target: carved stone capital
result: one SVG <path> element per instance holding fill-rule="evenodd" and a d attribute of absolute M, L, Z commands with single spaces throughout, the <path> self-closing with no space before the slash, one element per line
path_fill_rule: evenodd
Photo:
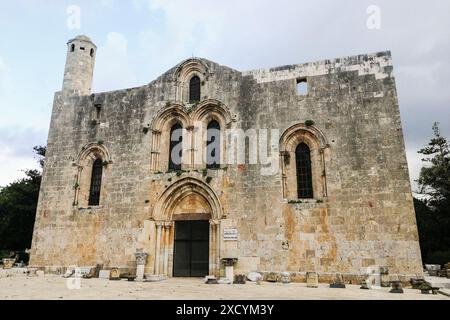
<path fill-rule="evenodd" d="M 139 265 L 145 265 L 148 254 L 144 252 L 136 252 L 135 254 L 136 260 L 136 264 Z"/>

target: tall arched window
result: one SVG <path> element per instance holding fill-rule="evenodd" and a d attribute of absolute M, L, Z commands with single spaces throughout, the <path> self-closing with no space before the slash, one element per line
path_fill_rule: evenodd
<path fill-rule="evenodd" d="M 207 167 L 209 169 L 216 169 L 220 168 L 220 125 L 217 121 L 213 120 L 208 124 L 207 131 L 207 157 L 206 155 Z"/>
<path fill-rule="evenodd" d="M 89 196 L 89 200 L 88 205 L 93 206 L 98 206 L 100 202 L 101 182 L 102 182 L 103 162 L 101 159 L 97 159 L 93 164 L 92 170 L 91 181 L 90 191 Z"/>
<path fill-rule="evenodd" d="M 200 78 L 197 76 L 195 76 L 191 78 L 189 85 L 189 101 L 190 103 L 194 103 L 200 101 L 201 97 L 201 91 L 200 89 L 201 85 Z"/>
<path fill-rule="evenodd" d="M 171 127 L 170 137 L 169 158 L 169 170 L 175 171 L 182 169 L 182 142 L 183 138 L 182 133 L 182 126 L 178 123 Z"/>
<path fill-rule="evenodd" d="M 296 165 L 297 179 L 297 183 L 298 199 L 306 199 L 313 198 L 312 172 L 311 159 L 311 155 L 310 148 L 304 143 L 300 143 L 296 149 Z"/>

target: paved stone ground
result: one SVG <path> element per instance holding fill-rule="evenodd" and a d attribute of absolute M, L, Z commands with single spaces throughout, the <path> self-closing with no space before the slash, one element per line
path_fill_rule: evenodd
<path fill-rule="evenodd" d="M 358 286 L 349 286 L 345 289 L 331 289 L 326 285 L 321 284 L 319 288 L 307 288 L 306 284 L 300 283 L 283 284 L 279 283 L 264 283 L 260 285 L 249 283 L 245 285 L 204 285 L 202 279 L 169 279 L 165 281 L 153 283 L 143 283 L 123 281 L 112 281 L 100 279 L 81 279 L 81 288 L 77 290 L 69 290 L 66 284 L 67 280 L 59 276 L 46 276 L 44 277 L 12 277 L 0 279 L 0 300 L 7 299 L 42 299 L 61 300 L 102 299 L 108 300 L 125 299 L 137 300 L 141 299 L 152 300 L 162 300 L 171 299 L 178 300 L 191 299 L 195 300 L 206 299 L 215 300 L 228 299 L 232 300 L 251 299 L 271 300 L 284 299 L 295 299 L 299 300 L 308 299 L 330 299 L 345 300 L 349 299 L 368 300 L 392 299 L 411 300 L 450 300 L 450 298 L 443 295 L 422 295 L 418 290 L 406 289 L 404 294 L 390 294 L 386 288 L 379 290 L 360 290 Z"/>

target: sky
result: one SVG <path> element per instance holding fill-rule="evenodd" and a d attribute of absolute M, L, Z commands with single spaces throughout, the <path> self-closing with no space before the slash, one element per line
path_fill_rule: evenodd
<path fill-rule="evenodd" d="M 432 138 L 432 124 L 438 121 L 444 136 L 450 137 L 450 18 L 450 0 L 409 1 L 365 0 L 277 0 L 228 0 L 224 1 L 176 0 L 100 0 L 96 1 L 26 0 L 0 1 L 0 187 L 24 176 L 24 169 L 38 167 L 31 147 L 46 144 L 54 93 L 61 88 L 68 40 L 79 34 L 87 34 L 98 46 L 93 88 L 94 92 L 108 91 L 147 84 L 182 60 L 193 56 L 205 58 L 241 71 L 308 62 L 345 56 L 391 50 L 393 59 L 408 160 L 413 190 L 417 189 L 416 182 L 421 166 L 421 157 L 416 152 Z"/>

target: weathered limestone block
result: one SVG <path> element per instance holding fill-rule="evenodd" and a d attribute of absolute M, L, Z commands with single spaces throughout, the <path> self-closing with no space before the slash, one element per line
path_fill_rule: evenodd
<path fill-rule="evenodd" d="M 319 281 L 318 276 L 316 272 L 307 272 L 306 277 L 306 281 L 308 289 L 309 288 L 318 288 Z"/>
<path fill-rule="evenodd" d="M 14 265 L 15 261 L 15 259 L 11 259 L 5 258 L 3 260 L 3 268 L 6 269 L 12 269 Z"/>

